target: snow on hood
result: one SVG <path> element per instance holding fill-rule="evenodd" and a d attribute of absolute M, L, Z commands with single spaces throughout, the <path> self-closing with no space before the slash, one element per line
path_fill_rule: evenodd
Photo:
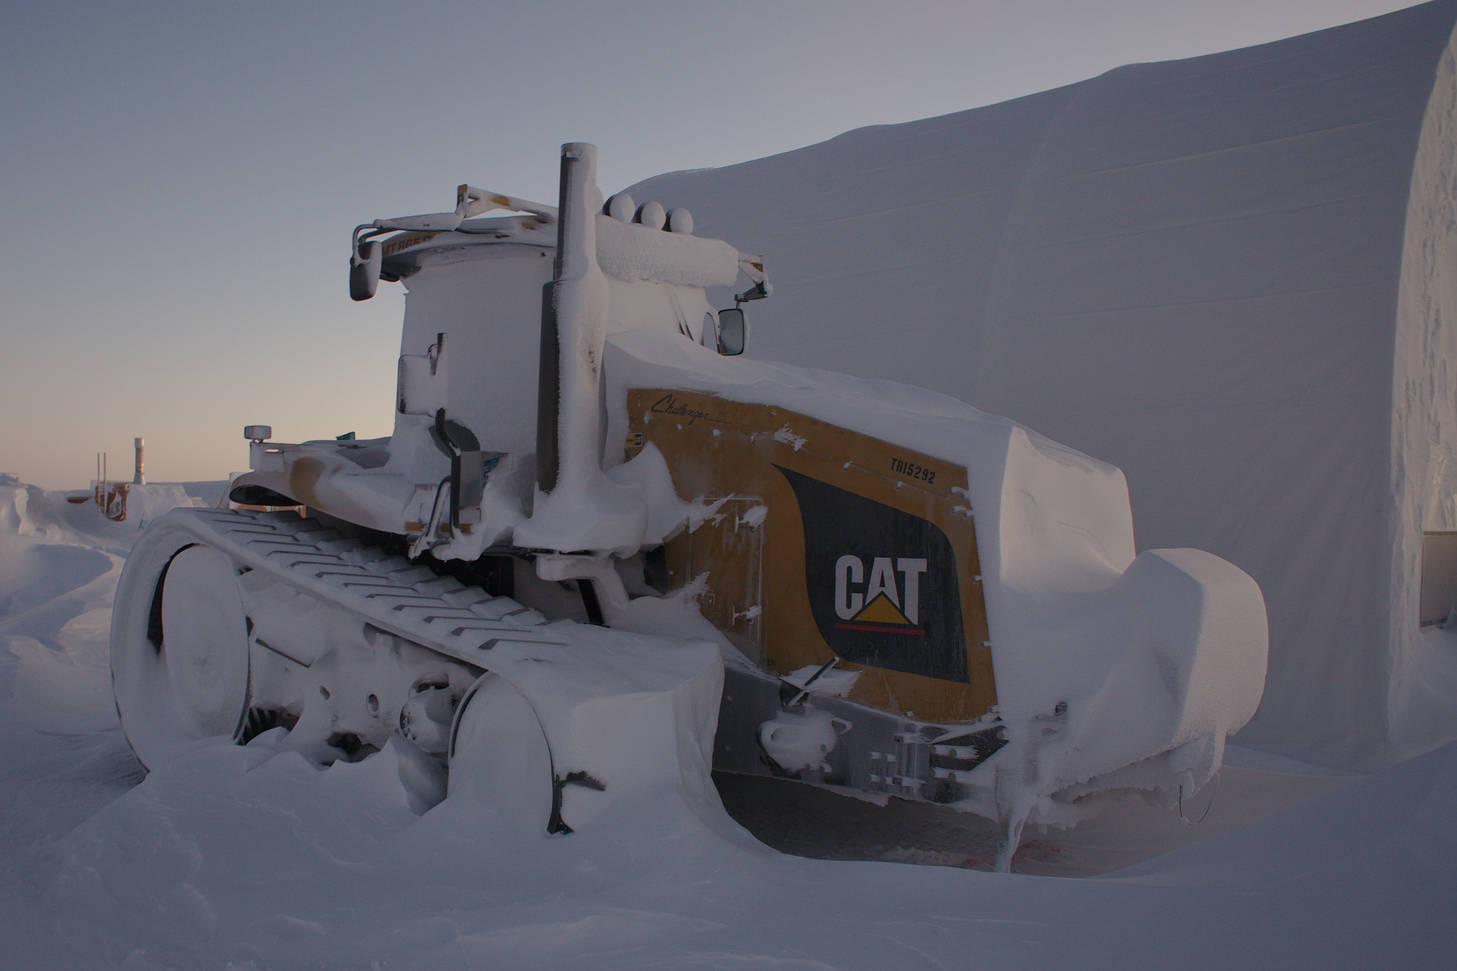
<path fill-rule="evenodd" d="M 1263 599 L 1255 582 L 1232 565 L 1196 549 L 1135 552 L 1127 486 L 1120 470 L 944 395 L 898 384 L 750 360 L 727 359 L 692 343 L 630 332 L 609 338 L 603 370 L 612 406 L 605 441 L 615 443 L 627 438 L 626 388 L 687 388 L 704 389 L 729 399 L 778 406 L 965 466 L 976 527 L 1000 713 L 1012 741 L 1042 739 L 1048 719 L 1065 720 L 1050 748 L 1038 751 L 1029 800 L 1104 776 L 1138 788 L 1201 786 L 1219 766 L 1226 735 L 1243 726 L 1253 714 L 1263 691 L 1267 642 Z"/>

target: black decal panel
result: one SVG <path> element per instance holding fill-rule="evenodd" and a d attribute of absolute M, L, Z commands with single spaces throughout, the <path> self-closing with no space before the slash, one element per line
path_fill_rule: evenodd
<path fill-rule="evenodd" d="M 955 552 L 949 539 L 935 523 L 775 464 L 794 492 L 803 523 L 805 551 L 805 580 L 814 623 L 834 654 L 853 663 L 961 683 L 969 683 Z"/>

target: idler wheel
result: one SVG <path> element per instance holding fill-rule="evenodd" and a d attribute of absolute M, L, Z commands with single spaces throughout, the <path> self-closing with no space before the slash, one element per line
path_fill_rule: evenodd
<path fill-rule="evenodd" d="M 130 555 L 117 589 L 111 636 L 113 686 L 124 733 L 141 762 L 152 769 L 198 739 L 214 736 L 239 737 L 248 707 L 249 667 L 247 618 L 234 564 L 222 553 L 164 528 L 145 535 Z"/>

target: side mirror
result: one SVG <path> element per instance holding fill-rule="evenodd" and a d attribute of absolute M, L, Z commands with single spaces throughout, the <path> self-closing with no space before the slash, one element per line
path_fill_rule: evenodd
<path fill-rule="evenodd" d="M 351 299 L 361 301 L 369 299 L 375 295 L 380 277 L 382 260 L 382 254 L 378 241 L 369 241 L 359 244 L 357 252 L 351 255 L 349 282 Z"/>
<path fill-rule="evenodd" d="M 717 345 L 718 354 L 726 356 L 736 356 L 742 354 L 746 347 L 748 325 L 743 311 L 738 308 L 722 309 L 718 312 Z"/>

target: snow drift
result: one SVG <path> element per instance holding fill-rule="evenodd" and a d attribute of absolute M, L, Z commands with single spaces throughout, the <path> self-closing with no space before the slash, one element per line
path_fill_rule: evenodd
<path fill-rule="evenodd" d="M 57 566 L 24 574 L 32 586 L 64 591 L 26 611 L 0 610 L 0 956 L 7 968 L 104 967 L 677 967 L 742 965 L 884 967 L 908 961 L 983 967 L 1284 964 L 1443 967 L 1450 963 L 1446 913 L 1457 884 L 1457 853 L 1446 809 L 1457 795 L 1457 751 L 1449 749 L 1355 783 L 1254 768 L 1226 767 L 1221 794 L 1203 828 L 1128 807 L 1090 830 L 1080 849 L 1075 834 L 1043 848 L 1053 863 L 1105 858 L 1108 845 L 1134 848 L 1133 860 L 1205 836 L 1202 842 L 1106 876 L 1072 881 L 880 862 L 809 860 L 768 852 L 722 816 L 716 826 L 696 812 L 662 812 L 554 840 L 521 840 L 516 829 L 465 801 L 448 800 L 422 817 L 413 806 L 393 747 L 362 763 L 319 768 L 261 738 L 248 748 L 215 739 L 144 779 L 117 726 L 107 675 L 107 620 L 115 571 L 67 591 L 82 576 Z M 26 516 L 0 525 L 0 571 L 19 576 L 12 553 L 36 543 L 112 557 L 136 536 L 135 524 L 106 522 L 92 505 L 71 506 L 62 495 L 2 482 L 5 503 L 25 494 Z M 1276 806 L 1294 806 L 1315 790 L 1327 797 L 1258 822 Z M 806 825 L 842 834 L 834 820 L 821 814 Z"/>

